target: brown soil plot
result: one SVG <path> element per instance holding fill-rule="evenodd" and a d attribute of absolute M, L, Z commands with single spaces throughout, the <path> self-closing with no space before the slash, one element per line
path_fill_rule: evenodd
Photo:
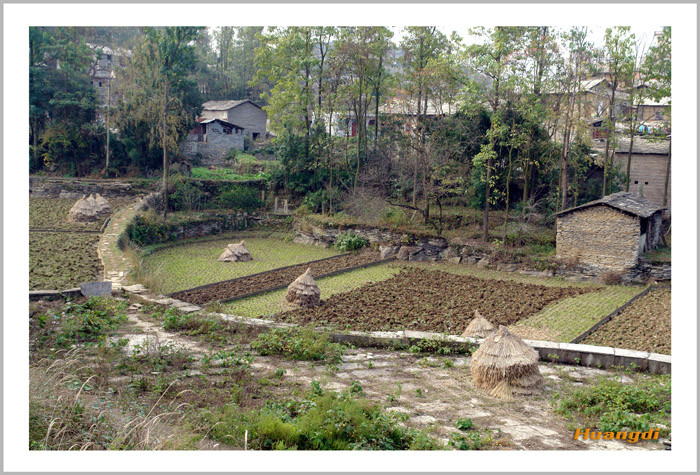
<path fill-rule="evenodd" d="M 547 305 L 560 299 L 588 292 L 594 289 L 586 288 L 558 288 L 496 280 L 488 280 L 442 272 L 410 269 L 390 279 L 368 285 L 347 293 L 334 295 L 323 301 L 320 307 L 313 309 L 296 310 L 279 314 L 274 318 L 280 321 L 303 324 L 311 323 L 332 325 L 337 328 L 372 331 L 407 330 L 425 331 L 460 334 L 472 320 L 475 308 L 493 324 L 510 325 L 539 311 Z"/>
<path fill-rule="evenodd" d="M 671 289 L 655 289 L 636 301 L 593 333 L 582 342 L 583 344 L 600 345 L 666 354 L 671 354 Z"/>

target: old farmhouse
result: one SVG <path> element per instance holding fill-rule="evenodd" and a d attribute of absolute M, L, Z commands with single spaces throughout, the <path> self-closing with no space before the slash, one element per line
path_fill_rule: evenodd
<path fill-rule="evenodd" d="M 231 149 L 244 150 L 244 128 L 221 119 L 204 119 L 200 118 L 197 125 L 191 130 L 183 143 L 181 147 L 181 153 L 186 157 L 192 159 L 196 158 L 200 159 L 203 165 L 223 165 Z"/>
<path fill-rule="evenodd" d="M 661 233 L 663 208 L 646 199 L 636 196 L 631 193 L 621 192 L 609 195 L 599 200 L 593 201 L 577 207 L 567 209 L 555 214 L 557 218 L 556 231 L 556 248 L 557 258 L 572 261 L 589 267 L 599 272 L 612 271 L 621 271 L 634 267 L 643 253 L 657 246 Z"/>
<path fill-rule="evenodd" d="M 267 129 L 267 114 L 261 107 L 249 100 L 227 100 L 225 101 L 209 101 L 203 104 L 203 110 L 201 116 L 204 119 L 219 119 L 239 126 L 244 129 L 244 134 L 248 136 L 253 140 L 265 139 Z"/>
<path fill-rule="evenodd" d="M 658 206 L 666 208 L 669 215 L 671 211 L 671 159 L 669 153 L 670 140 L 660 140 L 652 141 L 638 136 L 634 138 L 630 166 L 630 184 L 629 191 L 639 197 L 644 198 Z M 614 150 L 613 163 L 622 173 L 626 175 L 630 143 L 629 137 L 618 137 L 616 146 Z M 605 139 L 594 141 L 593 149 L 603 156 L 605 149 Z"/>

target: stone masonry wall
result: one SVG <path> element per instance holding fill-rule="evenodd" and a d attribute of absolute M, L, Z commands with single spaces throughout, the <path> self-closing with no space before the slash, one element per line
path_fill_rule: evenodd
<path fill-rule="evenodd" d="M 334 244 L 340 234 L 348 232 L 361 236 L 371 244 L 377 246 L 383 259 L 393 257 L 399 260 L 418 261 L 445 261 L 456 264 L 460 263 L 485 268 L 494 268 L 501 271 L 516 272 L 528 275 L 547 277 L 557 275 L 569 281 L 599 281 L 600 275 L 611 269 L 579 263 L 553 261 L 551 266 L 544 270 L 529 268 L 526 263 L 516 262 L 503 262 L 494 258 L 491 247 L 474 240 L 455 237 L 448 240 L 443 238 L 411 236 L 368 226 L 331 227 L 313 224 L 297 219 L 294 223 L 295 235 L 294 242 L 302 244 L 328 247 Z M 660 281 L 671 279 L 671 264 L 653 265 L 641 259 L 636 265 L 625 270 L 621 277 L 623 283 L 642 284 L 650 279 Z"/>
<path fill-rule="evenodd" d="M 259 133 L 258 139 L 263 139 L 266 133 L 267 113 L 264 111 L 248 102 L 246 102 L 228 111 L 228 116 L 227 121 L 244 128 L 244 134 L 252 137 L 252 133 Z"/>
<path fill-rule="evenodd" d="M 606 206 L 593 206 L 557 217 L 557 258 L 564 260 L 572 260 L 591 267 L 615 271 L 621 271 L 636 266 L 639 255 L 639 218 Z"/>
<path fill-rule="evenodd" d="M 644 154 L 633 154 L 630 166 L 630 192 L 647 199 L 659 206 L 664 206 L 663 200 L 664 196 L 666 171 L 669 158 L 667 155 Z M 614 159 L 614 164 L 620 167 L 621 171 L 626 172 L 627 162 L 627 153 L 616 153 Z M 670 214 L 671 207 L 671 178 L 669 175 L 669 182 L 667 202 L 666 206 Z"/>
<path fill-rule="evenodd" d="M 201 155 L 203 165 L 223 165 L 226 157 L 232 148 L 243 150 L 244 146 L 244 137 L 243 133 L 236 134 L 235 128 L 232 134 L 225 134 L 222 125 L 217 122 L 207 124 L 207 142 L 197 142 L 198 135 L 188 135 L 181 147 L 181 152 L 184 156 L 192 159 L 197 157 L 197 153 Z"/>
<path fill-rule="evenodd" d="M 110 180 L 94 179 L 33 176 L 29 178 L 29 191 L 31 196 L 44 197 L 55 197 L 77 199 L 84 195 L 88 195 L 92 193 L 98 193 L 107 198 L 114 197 L 122 197 L 142 195 L 150 191 L 147 186 L 139 186 L 138 184 L 122 180 Z"/>

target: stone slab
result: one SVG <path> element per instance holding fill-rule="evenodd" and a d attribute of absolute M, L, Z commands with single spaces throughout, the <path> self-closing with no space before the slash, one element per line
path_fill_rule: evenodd
<path fill-rule="evenodd" d="M 102 281 L 100 282 L 93 282 L 81 283 L 81 294 L 86 297 L 95 296 L 112 296 L 112 281 Z"/>

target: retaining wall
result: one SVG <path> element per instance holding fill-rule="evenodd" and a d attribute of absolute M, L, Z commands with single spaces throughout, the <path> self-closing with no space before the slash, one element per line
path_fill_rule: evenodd
<path fill-rule="evenodd" d="M 639 351 L 599 346 L 531 340 L 523 340 L 538 352 L 541 360 L 558 363 L 600 368 L 600 369 L 626 367 L 655 374 L 671 374 L 671 356 Z M 483 339 L 468 338 L 429 332 L 407 331 L 385 332 L 369 332 L 349 331 L 347 332 L 330 332 L 329 337 L 331 341 L 350 344 L 361 347 L 374 347 L 398 349 L 406 349 L 425 340 L 432 341 L 437 340 L 451 347 L 472 350 L 483 342 Z M 193 312 L 202 311 L 201 307 L 164 296 L 149 294 L 147 289 L 139 284 L 122 288 L 130 297 L 143 303 L 169 306 L 184 312 Z M 296 325 L 276 322 L 269 320 L 242 317 L 220 313 L 207 313 L 211 315 L 229 321 L 263 330 L 275 328 L 292 328 Z M 319 332 L 326 329 L 318 327 Z"/>
<path fill-rule="evenodd" d="M 516 272 L 539 277 L 549 277 L 558 275 L 568 280 L 598 282 L 606 270 L 596 266 L 552 260 L 546 269 L 534 269 L 521 262 L 499 262 L 493 257 L 499 252 L 494 246 L 485 244 L 476 240 L 456 237 L 449 239 L 405 234 L 385 229 L 367 226 L 324 226 L 295 219 L 294 228 L 296 234 L 294 242 L 307 245 L 326 247 L 333 245 L 339 235 L 349 232 L 357 234 L 378 247 L 383 258 L 395 256 L 398 260 L 419 261 L 434 261 L 443 260 L 453 263 L 461 263 L 510 272 Z M 621 282 L 627 284 L 640 284 L 649 280 L 666 281 L 671 279 L 671 264 L 652 264 L 643 258 L 638 261 L 636 266 L 619 273 Z"/>

